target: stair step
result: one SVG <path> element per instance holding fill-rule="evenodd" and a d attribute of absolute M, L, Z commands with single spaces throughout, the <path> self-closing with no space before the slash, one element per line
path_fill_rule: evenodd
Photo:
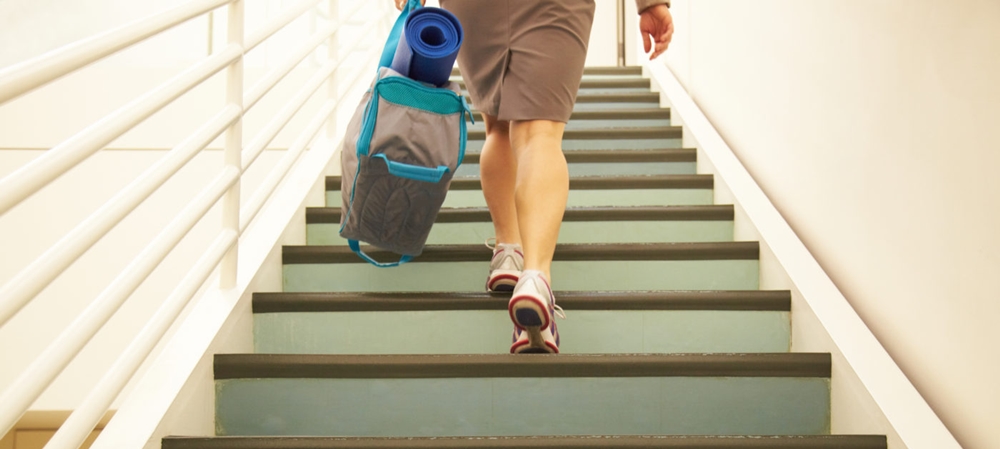
<path fill-rule="evenodd" d="M 655 108 L 637 109 L 639 108 L 616 111 L 603 110 L 585 111 L 574 111 L 570 118 L 570 123 L 577 121 L 610 120 L 626 120 L 630 121 L 641 120 L 669 120 L 671 116 L 670 108 Z M 474 111 L 476 123 L 481 123 L 483 120 L 482 112 Z"/>
<path fill-rule="evenodd" d="M 297 293 L 275 292 L 271 293 L 254 293 L 252 303 L 253 313 L 340 312 L 372 312 L 458 310 L 507 310 L 508 294 L 497 293 L 437 292 L 355 292 Z M 611 291 L 591 292 L 555 291 L 559 304 L 568 310 L 662 310 L 685 311 L 691 310 L 736 311 L 790 311 L 791 299 L 789 291 L 660 291 L 638 292 Z"/>
<path fill-rule="evenodd" d="M 654 175 L 640 176 L 608 176 L 570 177 L 570 191 L 567 206 L 572 207 L 599 206 L 660 206 L 683 205 L 708 205 L 713 203 L 713 191 L 714 183 L 712 175 Z M 485 201 L 482 195 L 480 182 L 476 177 L 453 178 L 443 207 L 485 207 Z M 340 190 L 341 176 L 330 176 L 326 178 L 327 206 L 338 207 L 342 202 Z"/>
<path fill-rule="evenodd" d="M 650 88 L 650 83 L 649 79 L 638 77 L 610 77 L 606 78 L 590 78 L 581 80 L 580 89 L 644 89 L 648 91 Z M 460 76 L 451 77 L 451 81 L 457 82 L 462 90 L 467 90 L 466 82 Z"/>
<path fill-rule="evenodd" d="M 598 244 L 559 244 L 556 248 L 552 272 L 556 289 L 580 291 L 619 290 L 637 291 L 660 290 L 754 290 L 758 288 L 758 268 L 759 246 L 758 242 L 715 242 L 711 243 Z M 429 245 L 412 263 L 390 270 L 372 267 L 343 246 L 284 246 L 283 251 L 284 292 L 360 291 L 477 291 L 483 288 L 491 251 L 483 245 Z M 391 261 L 398 260 L 398 255 L 363 246 L 377 260 Z"/>
<path fill-rule="evenodd" d="M 218 435 L 303 435 L 402 436 L 627 435 L 670 434 L 737 435 L 750 433 L 816 435 L 829 433 L 829 354 L 782 353 L 776 354 L 576 355 L 544 356 L 471 355 L 329 355 L 221 354 L 215 356 L 217 415 L 216 428 Z"/>
<path fill-rule="evenodd" d="M 616 75 L 620 76 L 629 75 L 642 75 L 642 68 L 638 66 L 628 66 L 624 67 L 612 66 L 607 66 L 605 67 L 584 67 L 584 76 L 593 75 Z M 452 71 L 452 76 L 460 76 L 461 74 L 458 68 L 456 66 Z"/>
<path fill-rule="evenodd" d="M 665 242 L 711 242 L 732 241 L 734 209 L 731 205 L 708 206 L 604 207 L 575 207 L 566 209 L 560 230 L 559 243 L 642 243 Z M 488 208 L 443 208 L 439 213 L 427 241 L 429 245 L 452 244 L 476 244 L 494 236 L 494 232 Z M 346 241 L 339 236 L 341 207 L 306 208 L 307 245 L 346 245 Z"/>
<path fill-rule="evenodd" d="M 642 139 L 677 139 L 682 137 L 682 127 L 675 127 L 666 126 L 662 127 L 622 128 L 592 129 L 585 129 L 565 130 L 563 140 L 588 140 L 611 139 L 615 140 Z M 485 137 L 485 131 L 468 131 L 468 138 L 470 141 L 477 140 L 483 140 Z"/>
<path fill-rule="evenodd" d="M 511 323 L 506 310 L 510 295 L 479 293 L 381 293 L 258 293 L 253 296 L 255 352 L 289 354 L 493 354 L 509 352 Z M 559 321 L 562 353 L 677 353 L 788 352 L 790 292 L 717 291 L 708 292 L 557 292 L 558 303 L 571 315 L 569 319 Z M 372 328 L 382 328 L 384 332 L 372 333 Z"/>
<path fill-rule="evenodd" d="M 680 175 L 693 175 L 697 173 L 696 150 L 690 149 L 658 148 L 660 149 L 614 149 L 592 150 L 573 150 L 564 152 L 571 177 L 606 176 Z M 466 152 L 463 163 L 456 172 L 456 177 L 469 176 L 479 176 L 480 151 Z"/>
<path fill-rule="evenodd" d="M 602 104 L 630 104 L 632 108 L 647 108 L 659 106 L 659 93 L 655 92 L 620 92 L 586 93 L 582 92 L 577 95 L 576 104 L 591 104 L 595 103 Z M 471 102 L 471 98 L 466 95 L 466 101 Z"/>
<path fill-rule="evenodd" d="M 162 449 L 401 449 L 426 449 L 433 448 L 452 449 L 469 448 L 540 449 L 648 448 L 653 449 L 887 449 L 887 440 L 885 436 L 865 435 L 792 435 L 772 436 L 768 435 L 728 436 L 668 435 L 617 436 L 488 437 L 367 438 L 347 437 L 168 437 L 163 439 Z"/>

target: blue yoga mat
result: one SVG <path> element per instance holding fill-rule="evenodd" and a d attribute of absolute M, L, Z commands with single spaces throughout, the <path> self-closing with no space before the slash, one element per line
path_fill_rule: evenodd
<path fill-rule="evenodd" d="M 412 79 L 438 86 L 442 86 L 447 83 L 463 40 L 463 31 L 460 23 L 454 15 L 444 9 L 431 7 L 423 7 L 411 12 L 406 20 L 391 66 L 392 69 Z"/>

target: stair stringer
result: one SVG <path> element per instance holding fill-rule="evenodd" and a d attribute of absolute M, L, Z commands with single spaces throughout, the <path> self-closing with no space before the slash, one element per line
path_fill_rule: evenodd
<path fill-rule="evenodd" d="M 683 147 L 698 149 L 697 173 L 715 175 L 715 204 L 734 204 L 734 236 L 736 241 L 757 241 L 760 245 L 760 290 L 791 290 L 792 352 L 830 352 L 832 357 L 831 394 L 831 434 L 886 434 L 889 449 L 926 449 L 962 448 L 908 379 L 777 210 L 667 66 L 661 62 L 651 62 L 639 57 L 642 62 L 643 76 L 650 79 L 652 90 L 660 93 L 660 105 L 671 109 L 671 124 L 683 127 Z"/>

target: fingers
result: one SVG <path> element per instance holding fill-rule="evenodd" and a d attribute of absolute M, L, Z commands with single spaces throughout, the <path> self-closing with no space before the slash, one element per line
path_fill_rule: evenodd
<path fill-rule="evenodd" d="M 648 53 L 651 49 L 651 40 L 650 33 L 643 31 L 641 34 L 643 39 L 644 51 L 644 52 Z"/>

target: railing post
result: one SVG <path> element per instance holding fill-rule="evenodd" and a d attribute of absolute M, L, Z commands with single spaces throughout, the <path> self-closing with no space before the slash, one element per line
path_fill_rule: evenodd
<path fill-rule="evenodd" d="M 331 24 L 339 27 L 345 25 L 340 22 L 340 0 L 328 0 L 328 19 Z M 333 61 L 337 61 L 339 57 L 339 32 L 330 36 L 327 44 L 328 48 L 328 60 Z M 337 78 L 340 71 L 337 71 L 328 78 L 327 99 L 336 101 L 339 93 L 338 88 Z M 337 107 L 334 112 L 330 117 L 326 125 L 326 138 L 329 142 L 333 142 L 336 137 L 337 129 Z"/>
<path fill-rule="evenodd" d="M 241 109 L 241 117 L 226 130 L 224 160 L 225 167 L 242 170 L 242 140 L 243 56 L 229 66 L 227 70 L 227 103 L 235 105 Z M 222 223 L 223 231 L 234 231 L 238 237 L 240 233 L 240 189 L 241 181 L 237 180 L 224 196 L 223 201 Z M 228 7 L 227 35 L 229 45 L 243 46 L 244 32 L 244 0 L 234 0 Z M 239 241 L 223 258 L 220 269 L 220 288 L 227 289 L 235 287 L 237 278 L 237 266 Z"/>

